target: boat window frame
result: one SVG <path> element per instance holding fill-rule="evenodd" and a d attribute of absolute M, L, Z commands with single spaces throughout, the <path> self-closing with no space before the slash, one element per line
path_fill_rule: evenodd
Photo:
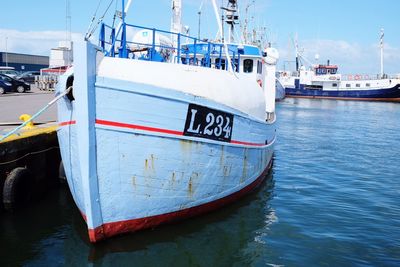
<path fill-rule="evenodd" d="M 215 58 L 215 68 L 218 69 L 225 70 L 226 65 L 226 61 L 225 58 Z M 221 68 L 219 67 L 219 63 L 221 60 Z"/>
<path fill-rule="evenodd" d="M 257 61 L 257 72 L 258 74 L 262 74 L 262 61 L 258 60 Z"/>
<path fill-rule="evenodd" d="M 246 73 L 253 73 L 254 65 L 254 60 L 250 58 L 247 58 L 243 60 L 243 72 Z M 251 64 L 246 64 L 249 62 L 251 62 Z"/>

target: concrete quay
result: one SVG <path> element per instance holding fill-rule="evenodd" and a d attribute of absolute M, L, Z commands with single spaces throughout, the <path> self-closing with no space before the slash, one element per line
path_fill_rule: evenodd
<path fill-rule="evenodd" d="M 34 200 L 41 197 L 53 185 L 57 183 L 59 175 L 61 161 L 56 131 L 57 127 L 56 120 L 56 105 L 53 105 L 34 120 L 34 126 L 30 128 L 23 128 L 16 134 L 14 134 L 0 142 L 0 214 L 3 209 L 13 211 L 27 206 Z M 54 98 L 54 91 L 41 91 L 32 85 L 30 92 L 24 93 L 9 93 L 0 95 L 0 105 L 1 109 L 0 118 L 0 138 L 24 122 L 18 119 L 23 114 L 27 114 L 32 115 L 36 113 Z"/>
<path fill-rule="evenodd" d="M 30 92 L 22 93 L 11 92 L 6 94 L 0 95 L 0 133 L 7 129 L 14 128 L 23 122 L 19 120 L 19 116 L 23 114 L 28 114 L 33 115 L 43 107 L 54 98 L 54 91 L 41 91 L 32 84 Z M 39 116 L 35 122 L 41 123 L 55 121 L 57 116 L 56 109 L 56 105 L 53 105 L 47 110 Z"/>

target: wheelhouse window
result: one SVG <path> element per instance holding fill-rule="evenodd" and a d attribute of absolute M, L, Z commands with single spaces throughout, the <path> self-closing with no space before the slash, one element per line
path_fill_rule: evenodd
<path fill-rule="evenodd" d="M 356 87 L 360 87 L 360 84 L 358 83 L 357 82 Z"/>
<path fill-rule="evenodd" d="M 339 85 L 337 83 L 333 83 L 332 86 L 333 87 L 337 87 Z"/>
<path fill-rule="evenodd" d="M 225 59 L 217 58 L 215 60 L 215 68 L 225 70 Z"/>
<path fill-rule="evenodd" d="M 327 70 L 324 68 L 316 68 L 316 74 L 319 75 L 323 75 L 327 73 Z"/>
<path fill-rule="evenodd" d="M 245 73 L 249 73 L 253 72 L 253 60 L 251 59 L 245 59 L 243 62 L 243 72 Z"/>
<path fill-rule="evenodd" d="M 261 61 L 257 61 L 257 72 L 258 74 L 262 74 L 262 62 Z"/>
<path fill-rule="evenodd" d="M 346 84 L 346 87 L 351 87 L 351 85 L 350 84 Z"/>
<path fill-rule="evenodd" d="M 366 87 L 370 87 L 370 83 L 366 83 Z"/>

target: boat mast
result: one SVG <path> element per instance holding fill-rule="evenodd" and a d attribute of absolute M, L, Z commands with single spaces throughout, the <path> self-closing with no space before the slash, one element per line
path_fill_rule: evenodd
<path fill-rule="evenodd" d="M 121 16 L 122 20 L 122 25 L 121 42 L 121 50 L 120 57 L 123 58 L 127 58 L 126 40 L 126 32 L 125 15 L 125 0 L 122 0 L 122 12 Z"/>
<path fill-rule="evenodd" d="M 299 70 L 299 58 L 298 43 L 298 37 L 296 32 L 295 41 L 295 46 L 296 62 L 296 72 L 300 71 Z"/>
<path fill-rule="evenodd" d="M 182 13 L 182 1 L 180 0 L 172 0 L 172 15 L 171 28 L 171 32 L 177 33 L 181 33 L 182 25 L 181 21 Z"/>
<path fill-rule="evenodd" d="M 385 29 L 381 28 L 380 45 L 380 77 L 383 78 L 384 78 L 384 70 L 383 63 L 384 65 L 383 61 L 384 45 L 383 38 L 384 40 L 384 30 Z"/>
<path fill-rule="evenodd" d="M 233 68 L 231 63 L 231 59 L 229 53 L 228 46 L 223 37 L 223 29 L 221 21 L 219 17 L 218 9 L 215 0 L 211 0 L 213 5 L 213 7 L 215 14 L 217 22 L 219 28 L 219 32 L 221 35 L 221 39 L 223 40 L 224 50 L 229 68 L 228 67 L 229 72 L 233 73 L 234 74 Z M 231 1 L 233 1 L 232 0 L 228 0 Z M 233 0 L 234 1 L 236 0 Z"/>
<path fill-rule="evenodd" d="M 225 14 L 226 19 L 226 23 L 230 26 L 228 38 L 229 42 L 232 43 L 234 42 L 234 32 L 235 24 L 237 24 L 238 19 L 238 15 L 236 14 L 237 10 L 237 0 L 229 0 L 227 8 L 223 7 L 222 8 L 224 11 L 225 9 L 226 16 Z"/>
<path fill-rule="evenodd" d="M 203 1 L 202 1 L 199 8 L 198 13 L 198 39 L 200 39 L 201 25 L 201 15 L 202 11 Z"/>
<path fill-rule="evenodd" d="M 171 38 L 173 42 L 173 47 L 177 47 L 180 46 L 178 39 L 182 31 L 182 24 L 181 20 L 182 14 L 182 1 L 180 0 L 172 0 L 171 2 L 172 6 L 171 7 L 172 11 L 171 26 L 170 33 L 171 31 Z"/>

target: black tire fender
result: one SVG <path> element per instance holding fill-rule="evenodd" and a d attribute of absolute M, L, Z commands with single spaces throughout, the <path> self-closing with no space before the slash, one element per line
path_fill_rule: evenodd
<path fill-rule="evenodd" d="M 28 202 L 31 197 L 32 177 L 30 172 L 27 168 L 23 167 L 17 167 L 8 174 L 3 187 L 3 203 L 5 210 L 12 211 L 22 206 Z"/>
<path fill-rule="evenodd" d="M 65 170 L 63 165 L 63 161 L 61 161 L 59 165 L 59 179 L 62 181 L 66 181 L 66 177 Z"/>

